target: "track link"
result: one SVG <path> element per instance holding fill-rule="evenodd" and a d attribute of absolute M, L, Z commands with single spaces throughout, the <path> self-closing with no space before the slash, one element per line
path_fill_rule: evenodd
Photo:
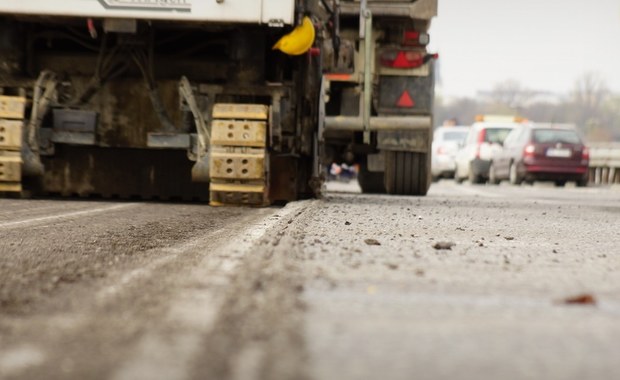
<path fill-rule="evenodd" d="M 219 103 L 214 105 L 212 117 L 210 148 L 210 204 L 215 206 L 224 205 L 248 205 L 263 206 L 269 204 L 268 189 L 269 178 L 268 171 L 269 164 L 266 143 L 269 113 L 269 106 L 257 104 L 243 104 Z"/>

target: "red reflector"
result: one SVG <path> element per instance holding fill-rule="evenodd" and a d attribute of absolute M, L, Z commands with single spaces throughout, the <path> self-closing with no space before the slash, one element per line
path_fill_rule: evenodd
<path fill-rule="evenodd" d="M 409 94 L 408 91 L 404 90 L 397 103 L 398 108 L 399 107 L 404 107 L 409 108 L 414 107 L 415 103 Z"/>
<path fill-rule="evenodd" d="M 314 47 L 312 47 L 308 52 L 310 56 L 316 57 L 321 55 L 321 51 L 320 48 Z"/>
<path fill-rule="evenodd" d="M 403 39 L 403 44 L 408 45 L 418 45 L 419 43 L 419 39 L 420 33 L 416 31 L 412 31 L 408 30 L 404 32 Z"/>
<path fill-rule="evenodd" d="M 408 69 L 420 67 L 424 64 L 424 57 L 422 53 L 415 51 L 403 51 L 405 50 L 397 51 L 393 50 L 389 50 L 384 52 L 381 56 L 381 63 L 383 66 L 402 69 Z"/>
<path fill-rule="evenodd" d="M 414 46 L 427 45 L 430 40 L 428 33 L 421 33 L 417 31 L 413 30 L 405 30 L 403 34 L 403 45 Z"/>
<path fill-rule="evenodd" d="M 396 60 L 395 60 L 392 67 L 399 68 L 410 68 L 417 67 L 421 65 L 421 61 L 420 56 L 414 53 L 407 53 L 402 51 L 398 53 Z"/>

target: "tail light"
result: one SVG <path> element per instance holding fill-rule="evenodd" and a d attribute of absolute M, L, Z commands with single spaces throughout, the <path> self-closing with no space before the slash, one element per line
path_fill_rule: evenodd
<path fill-rule="evenodd" d="M 403 40 L 402 45 L 411 46 L 425 46 L 430 42 L 430 38 L 429 34 L 412 30 L 405 30 L 403 34 Z"/>
<path fill-rule="evenodd" d="M 486 129 L 483 129 L 479 131 L 478 136 L 477 142 L 480 144 L 484 142 L 485 142 L 486 136 Z"/>
<path fill-rule="evenodd" d="M 478 133 L 476 150 L 475 152 L 475 156 L 478 160 L 480 158 L 480 154 L 481 144 L 485 142 L 486 136 L 486 129 L 481 129 Z"/>
<path fill-rule="evenodd" d="M 523 153 L 524 157 L 533 157 L 535 152 L 535 146 L 530 144 L 524 148 L 524 152 Z"/>
<path fill-rule="evenodd" d="M 584 147 L 582 151 L 582 156 L 581 165 L 586 166 L 589 164 L 590 155 L 589 153 L 589 149 L 586 147 Z"/>
<path fill-rule="evenodd" d="M 590 157 L 589 150 L 587 147 L 584 147 L 582 151 L 582 160 L 584 160 L 589 161 Z"/>
<path fill-rule="evenodd" d="M 402 50 L 386 50 L 381 54 L 380 59 L 381 65 L 386 67 L 397 68 L 409 69 L 414 68 L 418 68 L 424 64 L 424 53 L 422 52 Z"/>

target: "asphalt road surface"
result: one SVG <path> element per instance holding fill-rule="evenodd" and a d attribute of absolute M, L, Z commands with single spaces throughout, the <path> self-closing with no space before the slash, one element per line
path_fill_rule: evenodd
<path fill-rule="evenodd" d="M 393 197 L 344 193 L 356 186 L 330 183 L 332 191 L 325 199 L 293 202 L 282 208 L 214 208 L 198 204 L 106 202 L 66 200 L 0 200 L 0 379 L 346 379 L 620 379 L 620 190 L 612 188 L 556 188 L 544 186 L 470 186 L 444 181 L 433 185 L 427 197 Z"/>

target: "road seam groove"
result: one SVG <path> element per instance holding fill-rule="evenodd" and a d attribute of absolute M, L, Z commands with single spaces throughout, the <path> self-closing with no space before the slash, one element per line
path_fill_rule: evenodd
<path fill-rule="evenodd" d="M 291 204 L 284 209 L 276 210 L 241 230 L 235 239 L 224 241 L 224 244 L 204 258 L 188 276 L 188 285 L 170 304 L 165 321 L 166 325 L 174 326 L 173 331 L 167 331 L 165 327 L 145 334 L 136 345 L 136 354 L 120 365 L 118 370 L 112 374 L 111 379 L 116 380 L 134 379 L 138 376 L 152 380 L 163 379 L 182 379 L 190 377 L 190 368 L 196 356 L 203 348 L 203 336 L 213 329 L 224 300 L 224 292 L 218 292 L 230 284 L 233 275 L 241 260 L 248 254 L 253 253 L 252 248 L 272 229 L 301 208 Z M 226 232 L 238 230 L 238 226 L 227 226 L 211 235 L 225 235 Z M 191 249 L 198 242 L 194 240 L 184 246 Z M 219 239 L 224 239 L 229 236 L 223 236 Z M 243 221 L 237 224 L 245 225 Z M 172 248 L 175 252 L 178 247 Z"/>

